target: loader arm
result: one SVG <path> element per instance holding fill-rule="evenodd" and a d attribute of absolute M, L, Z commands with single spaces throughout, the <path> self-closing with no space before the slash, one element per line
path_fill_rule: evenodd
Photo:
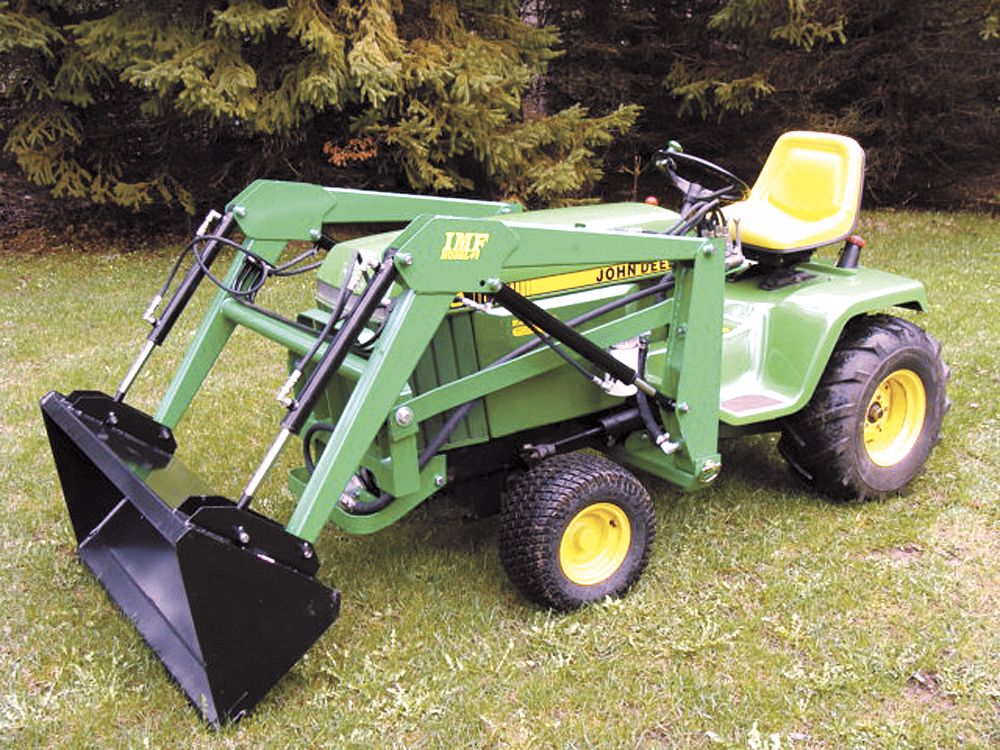
<path fill-rule="evenodd" d="M 312 185 L 258 181 L 227 205 L 247 237 L 244 245 L 268 261 L 276 264 L 288 241 L 316 237 L 329 223 L 356 220 L 384 221 L 410 219 L 409 225 L 391 242 L 401 289 L 383 335 L 367 362 L 349 355 L 338 369 L 357 384 L 313 474 L 292 484 L 300 499 L 286 529 L 313 543 L 328 520 L 353 533 L 369 533 L 387 526 L 438 489 L 446 466 L 443 454 L 426 467 L 416 467 L 416 426 L 401 426 L 388 419 L 393 407 L 405 406 L 416 414 L 415 423 L 481 396 L 507 388 L 563 364 L 555 354 L 543 348 L 515 360 L 445 384 L 414 399 L 405 384 L 459 289 L 482 293 L 535 276 L 548 267 L 565 274 L 602 265 L 669 262 L 677 280 L 676 293 L 652 307 L 627 313 L 618 320 L 593 327 L 584 334 L 602 347 L 665 325 L 669 334 L 662 370 L 649 374 L 682 408 L 660 412 L 667 430 L 680 440 L 681 451 L 669 457 L 637 435 L 618 450 L 618 458 L 690 489 L 709 482 L 717 470 L 718 397 L 724 267 L 724 241 L 652 233 L 567 226 L 542 226 L 518 221 L 516 205 L 339 190 Z M 246 326 L 287 345 L 297 334 L 219 291 L 200 324 L 154 418 L 172 429 L 177 425 L 238 324 Z M 345 512 L 337 504 L 377 434 L 388 425 L 391 457 L 380 464 L 388 485 L 410 489 L 385 509 L 366 517 Z M 237 257 L 226 279 L 235 280 L 244 261 Z M 445 210 L 463 216 L 440 216 L 430 212 Z M 325 353 L 325 347 L 314 358 L 318 365 Z"/>
<path fill-rule="evenodd" d="M 420 196 L 325 187 L 320 185 L 257 179 L 227 204 L 226 213 L 232 215 L 246 238 L 244 246 L 268 262 L 277 263 L 289 241 L 313 241 L 322 236 L 325 224 L 410 221 L 424 214 L 437 212 L 472 217 L 520 213 L 522 209 L 518 203 L 496 202 Z M 173 429 L 177 426 L 237 325 L 222 312 L 223 304 L 232 297 L 219 290 L 202 320 L 154 416 L 156 420 Z M 225 277 L 227 283 L 233 283 L 247 259 L 241 254 L 233 262 Z"/>

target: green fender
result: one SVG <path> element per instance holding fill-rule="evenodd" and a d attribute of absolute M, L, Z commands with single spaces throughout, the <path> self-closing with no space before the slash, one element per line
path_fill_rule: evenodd
<path fill-rule="evenodd" d="M 824 262 L 812 262 L 799 267 L 816 276 L 806 282 L 771 291 L 759 288 L 760 277 L 745 278 L 727 283 L 724 315 L 720 418 L 723 428 L 756 425 L 795 413 L 809 401 L 847 321 L 857 316 L 897 306 L 926 310 L 926 292 L 923 283 L 894 274 L 869 268 L 841 269 Z"/>

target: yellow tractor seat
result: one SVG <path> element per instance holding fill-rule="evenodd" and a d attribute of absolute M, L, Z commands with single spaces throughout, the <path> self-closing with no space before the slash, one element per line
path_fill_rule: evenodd
<path fill-rule="evenodd" d="M 808 131 L 789 131 L 777 140 L 747 198 L 722 209 L 734 230 L 734 220 L 739 220 L 742 243 L 753 250 L 747 257 L 799 253 L 838 241 L 851 234 L 857 219 L 863 186 L 864 151 L 856 141 L 846 136 Z"/>

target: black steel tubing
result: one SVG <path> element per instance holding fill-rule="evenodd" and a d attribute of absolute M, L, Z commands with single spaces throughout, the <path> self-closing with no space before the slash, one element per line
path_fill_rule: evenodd
<path fill-rule="evenodd" d="M 162 344 L 201 282 L 205 275 L 203 268 L 196 261 L 188 271 L 150 332 L 147 336 L 147 340 L 158 346 Z M 209 266 L 215 258 L 219 249 L 219 242 L 215 240 L 209 240 L 201 254 L 205 266 Z M 233 215 L 227 213 L 220 221 L 216 228 L 215 234 L 220 237 L 224 236 L 234 221 Z"/>
<path fill-rule="evenodd" d="M 495 300 L 514 315 L 536 326 L 546 333 L 555 338 L 589 361 L 599 366 L 617 380 L 627 385 L 633 384 L 636 377 L 636 372 L 574 329 L 506 285 L 501 285 L 500 289 L 493 294 Z"/>
<path fill-rule="evenodd" d="M 281 427 L 297 435 L 324 390 L 328 380 L 340 367 L 368 321 L 396 279 L 397 272 L 391 255 L 383 260 L 379 268 L 345 322 L 337 332 L 320 361 L 306 380 L 294 405 L 282 421 Z"/>

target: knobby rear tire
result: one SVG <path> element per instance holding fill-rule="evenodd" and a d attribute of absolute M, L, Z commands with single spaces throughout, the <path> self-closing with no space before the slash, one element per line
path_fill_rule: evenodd
<path fill-rule="evenodd" d="M 853 319 L 845 328 L 810 401 L 804 409 L 784 421 L 778 449 L 797 474 L 814 488 L 836 500 L 866 500 L 900 492 L 922 469 L 939 437 L 943 418 L 950 405 L 945 389 L 949 371 L 942 360 L 940 343 L 922 329 L 907 321 L 887 315 L 872 315 Z M 888 448 L 869 441 L 866 447 L 865 430 L 873 431 L 882 408 L 875 391 L 888 382 L 905 384 L 910 389 L 895 387 L 903 395 L 896 398 L 897 408 L 924 410 L 922 424 L 915 417 L 912 426 L 894 445 L 890 436 L 880 439 Z"/>

